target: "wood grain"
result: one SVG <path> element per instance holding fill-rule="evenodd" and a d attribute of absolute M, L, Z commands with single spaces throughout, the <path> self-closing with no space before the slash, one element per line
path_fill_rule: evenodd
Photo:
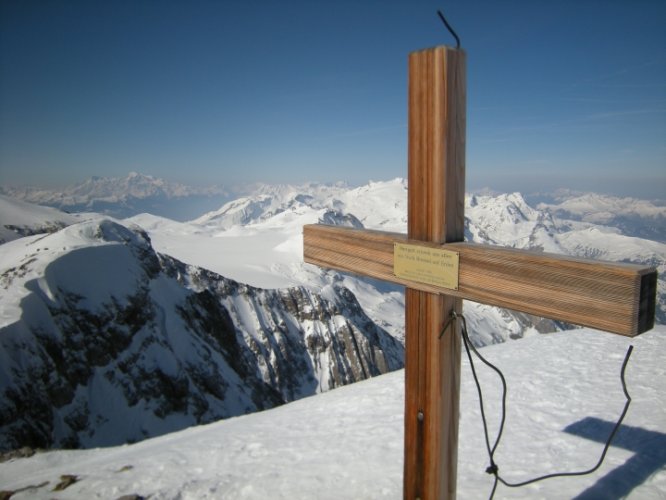
<path fill-rule="evenodd" d="M 465 136 L 465 52 L 444 47 L 438 47 L 409 54 L 408 123 L 408 233 L 410 238 L 437 243 L 462 241 L 464 234 Z M 456 493 L 460 368 L 460 336 L 453 333 L 440 340 L 438 335 L 452 310 L 461 311 L 462 301 L 454 297 L 408 288 L 405 299 L 405 377 L 404 498 L 453 499 Z"/>
<path fill-rule="evenodd" d="M 417 290 L 448 295 L 599 329 L 627 336 L 634 336 L 653 328 L 656 296 L 656 269 L 650 266 L 579 259 L 565 256 L 460 242 L 440 245 L 414 241 L 401 234 L 318 225 L 304 226 L 304 261 L 322 266 L 359 274 L 404 285 Z M 393 246 L 395 242 L 435 246 L 459 252 L 459 287 L 456 291 L 396 278 L 393 273 Z"/>

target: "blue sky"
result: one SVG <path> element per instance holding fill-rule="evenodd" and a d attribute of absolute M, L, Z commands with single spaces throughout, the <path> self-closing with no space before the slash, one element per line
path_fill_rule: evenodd
<path fill-rule="evenodd" d="M 441 7 L 459 34 L 468 58 L 467 188 L 530 191 L 568 187 L 666 199 L 666 2 L 660 0 L 395 1 L 391 0 L 286 1 L 67 1 L 5 0 L 0 3 L 0 184 L 57 186 L 79 181 L 93 175 L 121 176 L 132 170 L 191 184 L 254 182 L 344 181 L 354 184 L 406 175 L 406 112 L 407 55 L 414 50 L 453 42 L 435 13 Z"/>

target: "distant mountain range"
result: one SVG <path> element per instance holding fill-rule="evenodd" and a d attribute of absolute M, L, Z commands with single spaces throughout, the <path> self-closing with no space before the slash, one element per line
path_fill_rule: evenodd
<path fill-rule="evenodd" d="M 520 193 L 493 195 L 467 195 L 466 200 L 465 240 L 473 242 L 611 261 L 634 262 L 657 267 L 660 272 L 658 321 L 665 322 L 666 284 L 663 275 L 666 270 L 666 247 L 663 233 L 656 239 L 639 238 L 635 234 L 653 234 L 666 217 L 666 208 L 647 201 L 620 199 L 592 194 L 585 196 L 578 194 L 572 199 L 579 208 L 574 219 L 564 218 L 560 205 L 543 205 L 536 207 L 529 205 Z M 402 178 L 386 182 L 378 182 L 355 188 L 340 186 L 264 186 L 261 192 L 235 200 L 193 221 L 204 232 L 216 234 L 218 243 L 226 235 L 268 234 L 279 230 L 290 236 L 281 243 L 283 247 L 297 247 L 300 243 L 300 229 L 304 223 L 325 222 L 399 232 L 406 232 L 407 184 Z M 628 229 L 624 223 L 619 227 L 595 222 L 594 213 L 599 218 L 604 205 L 625 207 L 612 221 L 627 221 L 630 216 L 633 222 Z M 159 228 L 150 233 L 159 239 Z M 235 278 L 243 280 L 242 273 Z M 581 204 L 587 198 L 588 205 Z"/>
<path fill-rule="evenodd" d="M 186 220 L 197 216 L 206 211 L 218 207 L 232 195 L 233 191 L 222 186 L 194 187 L 172 182 L 135 172 L 131 172 L 125 177 L 120 178 L 106 177 L 93 177 L 81 183 L 59 190 L 51 190 L 34 187 L 17 188 L 7 187 L 0 188 L 0 194 L 39 205 L 54 207 L 66 212 L 95 212 L 119 218 L 124 218 L 144 212 L 158 214 L 177 220 Z"/>
<path fill-rule="evenodd" d="M 625 235 L 648 239 L 662 242 L 666 242 L 666 200 L 656 201 L 641 200 L 624 197 L 620 198 L 601 194 L 560 190 L 549 197 L 549 201 L 544 201 L 537 204 L 537 208 L 547 211 L 561 219 L 567 219 L 581 221 L 618 228 Z"/>
<path fill-rule="evenodd" d="M 251 184 L 247 185 L 194 187 L 131 171 L 126 177 L 93 177 L 81 183 L 59 190 L 52 190 L 35 187 L 16 188 L 8 186 L 0 186 L 0 193 L 12 198 L 35 204 L 57 208 L 62 211 L 73 213 L 84 212 L 96 212 L 118 218 L 126 218 L 142 213 L 148 213 L 182 222 L 194 219 L 206 212 L 217 211 L 225 203 L 233 200 L 236 205 L 245 203 L 265 204 L 268 199 L 277 200 L 293 190 L 311 194 L 307 195 L 315 204 L 325 192 L 331 195 L 353 189 L 342 183 L 333 185 L 307 184 L 296 186 Z M 618 228 L 625 235 L 666 242 L 666 200 L 645 200 L 560 189 L 552 193 L 540 193 L 525 195 L 524 199 L 532 206 L 564 220 L 574 220 Z M 387 220 L 397 221 L 402 216 L 393 214 L 385 214 Z M 370 189 L 371 184 L 360 188 L 358 194 L 362 197 L 362 191 Z M 251 220 L 251 213 L 245 213 L 246 220 Z M 498 192 L 479 196 L 497 196 Z"/>
<path fill-rule="evenodd" d="M 352 188 L 344 185 L 256 186 L 255 190 L 185 223 L 152 214 L 138 214 L 124 221 L 93 213 L 67 214 L 0 195 L 0 224 L 7 241 L 0 248 L 0 450 L 28 445 L 83 447 L 107 445 L 142 439 L 192 425 L 266 408 L 402 367 L 404 331 L 404 293 L 401 287 L 309 266 L 302 262 L 302 225 L 315 222 L 406 232 L 406 180 L 396 179 Z M 659 269 L 657 323 L 666 323 L 666 243 L 632 236 L 638 232 L 650 233 L 666 211 L 656 203 L 614 201 L 626 209 L 618 214 L 635 218 L 631 230 L 600 223 L 600 207 L 614 199 L 590 194 L 532 207 L 519 193 L 467 196 L 465 237 L 467 241 L 608 260 L 639 262 Z M 474 343 L 480 346 L 571 327 L 558 322 L 466 301 L 464 308 Z M 105 199 L 118 209 L 150 188 L 124 193 L 120 187 Z M 146 177 L 132 174 L 126 185 L 142 185 Z"/>

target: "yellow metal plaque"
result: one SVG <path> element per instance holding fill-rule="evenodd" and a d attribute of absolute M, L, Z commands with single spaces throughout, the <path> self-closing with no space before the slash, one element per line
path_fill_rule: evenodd
<path fill-rule="evenodd" d="M 455 290 L 458 290 L 459 257 L 459 253 L 432 247 L 409 244 L 394 243 L 394 273 L 396 277 Z"/>

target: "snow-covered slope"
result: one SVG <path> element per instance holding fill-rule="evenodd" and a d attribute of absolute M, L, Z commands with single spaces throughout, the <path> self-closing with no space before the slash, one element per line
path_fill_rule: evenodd
<path fill-rule="evenodd" d="M 619 228 L 626 235 L 666 242 L 666 201 L 654 202 L 624 197 L 622 198 L 594 193 L 584 193 L 565 191 L 555 193 L 554 198 L 550 203 L 544 202 L 538 205 L 539 209 L 547 211 L 561 218 L 577 220 Z"/>
<path fill-rule="evenodd" d="M 402 288 L 302 264 L 302 225 L 323 222 L 396 231 L 406 230 L 406 184 L 401 178 L 351 189 L 343 185 L 263 186 L 255 194 L 187 224 L 143 213 L 125 222 L 97 218 L 46 236 L 30 236 L 0 246 L 0 335 L 5 363 L 0 363 L 0 383 L 11 389 L 0 401 L 6 404 L 9 425 L 18 414 L 30 415 L 24 432 L 30 442 L 89 446 L 106 443 L 111 430 L 120 442 L 277 404 L 400 366 L 402 347 L 385 333 L 400 341 L 404 335 L 404 296 Z M 625 236 L 621 229 L 559 218 L 528 205 L 520 194 L 473 196 L 467 199 L 466 239 L 479 242 L 606 259 L 636 261 L 656 266 L 664 277 L 666 244 Z M 555 330 L 563 325 L 518 313 L 467 302 L 464 309 L 476 345 L 485 345 Z M 249 387 L 230 382 L 223 395 L 210 390 L 221 386 L 213 374 L 248 381 Z M 665 321 L 664 278 L 659 279 L 657 321 Z M 100 402 L 97 393 L 114 394 Z M 14 380 L 26 374 L 19 389 Z M 117 412 L 116 400 L 127 407 Z M 134 227 L 138 223 L 150 236 Z M 27 406 L 33 413 L 20 412 Z"/>
<path fill-rule="evenodd" d="M 0 465 L 0 490 L 17 491 L 11 499 L 44 499 L 117 498 L 129 494 L 154 499 L 338 499 L 343 498 L 402 499 L 403 407 L 403 374 L 402 370 L 263 412 L 231 419 L 118 448 L 40 453 L 28 458 L 14 459 Z M 632 405 L 600 469 L 592 475 L 551 479 L 518 489 L 500 486 L 494 498 L 594 499 L 621 498 L 655 500 L 666 498 L 666 373 L 662 354 L 666 348 L 666 328 L 661 326 L 633 340 L 591 330 L 556 333 L 483 348 L 481 352 L 504 371 L 509 387 L 507 424 L 495 458 L 504 479 L 516 482 L 551 472 L 578 471 L 592 467 L 599 458 L 605 440 L 625 403 L 619 377 L 620 369 L 628 344 L 636 346 L 625 374 Z M 476 394 L 467 359 L 463 359 L 458 470 L 458 497 L 464 499 L 488 498 L 493 479 L 484 472 L 488 466 Z M 477 361 L 492 435 L 497 429 L 500 405 L 497 378 Z M 62 491 L 51 492 L 64 476 L 75 476 L 76 482 Z"/>
<path fill-rule="evenodd" d="M 43 447 L 92 447 L 134 441 L 193 425 L 264 409 L 402 367 L 403 346 L 366 316 L 352 292 L 340 283 L 332 283 L 315 292 L 302 286 L 263 291 L 155 252 L 146 233 L 136 226 L 128 227 L 108 218 L 71 225 L 53 234 L 25 237 L 0 246 L 0 451 L 27 445 Z"/>
<path fill-rule="evenodd" d="M 81 215 L 72 215 L 53 208 L 36 205 L 0 195 L 0 244 L 28 235 L 53 232 L 81 220 Z"/>
<path fill-rule="evenodd" d="M 622 227 L 601 225 L 588 222 L 565 219 L 554 216 L 547 210 L 535 209 L 529 206 L 519 193 L 494 196 L 473 196 L 467 199 L 466 213 L 467 223 L 467 239 L 475 242 L 496 244 L 502 246 L 536 250 L 585 258 L 621 262 L 632 262 L 655 267 L 658 271 L 657 311 L 656 318 L 658 323 L 666 323 L 666 244 L 658 241 L 635 237 L 625 232 Z"/>
<path fill-rule="evenodd" d="M 263 186 L 258 192 L 227 204 L 219 210 L 207 214 L 186 225 L 176 225 L 144 215 L 130 219 L 149 231 L 157 249 L 189 263 L 194 263 L 241 281 L 264 287 L 285 286 L 297 284 L 316 288 L 334 280 L 342 280 L 354 292 L 369 315 L 396 336 L 402 339 L 404 302 L 400 288 L 333 272 L 324 272 L 312 266 L 302 264 L 302 225 L 320 222 L 354 226 L 359 223 L 368 228 L 400 232 L 406 232 L 407 188 L 405 180 L 395 179 L 387 182 L 376 182 L 354 189 L 339 185 Z M 657 267 L 662 277 L 666 271 L 666 244 L 627 236 L 618 228 L 555 217 L 549 212 L 531 207 L 518 192 L 493 196 L 471 195 L 466 200 L 466 239 L 474 242 L 616 261 L 631 261 Z M 470 320 L 479 326 L 476 341 L 480 346 L 512 337 L 522 337 L 537 330 L 544 332 L 560 328 L 562 324 L 477 304 L 466 303 Z M 666 280 L 659 280 L 658 321 L 666 323 Z"/>
<path fill-rule="evenodd" d="M 306 210 L 316 214 L 323 221 L 326 216 L 330 217 L 336 214 L 354 214 L 363 226 L 390 231 L 401 231 L 406 225 L 406 181 L 398 178 L 387 182 L 373 182 L 357 188 L 351 188 L 343 184 L 263 185 L 244 197 L 229 202 L 218 210 L 203 215 L 191 222 L 202 226 L 223 230 L 240 225 L 254 225 L 291 212 L 302 213 Z M 346 225 L 357 225 L 352 222 Z"/>

